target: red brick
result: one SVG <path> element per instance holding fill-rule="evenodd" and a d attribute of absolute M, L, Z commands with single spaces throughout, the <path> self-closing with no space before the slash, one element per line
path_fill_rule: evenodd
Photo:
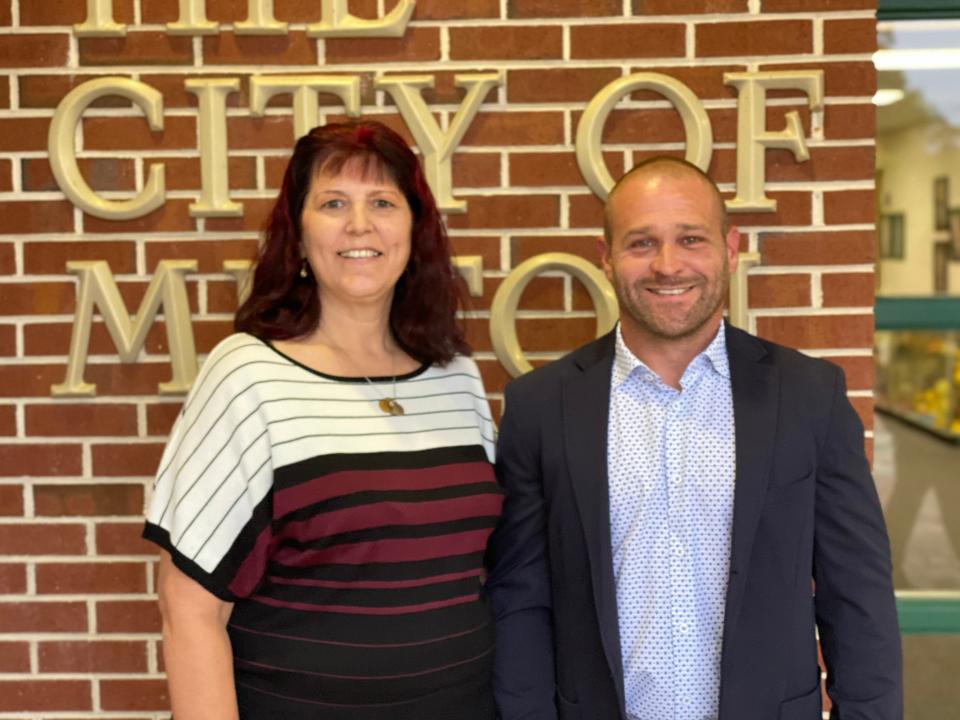
<path fill-rule="evenodd" d="M 557 252 L 573 254 L 588 260 L 594 264 L 599 265 L 599 252 L 597 243 L 598 237 L 594 235 L 583 235 L 579 236 L 519 236 L 511 237 L 511 257 L 514 267 L 532 257 L 549 252 Z"/>
<path fill-rule="evenodd" d="M 155 273 L 159 260 L 187 259 L 198 260 L 199 273 L 214 273 L 223 272 L 223 260 L 251 258 L 257 250 L 257 240 L 204 240 L 146 241 L 145 246 L 147 273 Z"/>
<path fill-rule="evenodd" d="M 0 159 L 0 192 L 10 192 L 13 188 L 12 174 L 13 170 L 12 162 L 10 160 Z M 4 84 L 0 81 L 0 108 L 10 103 L 3 103 Z"/>
<path fill-rule="evenodd" d="M 60 67 L 66 64 L 68 56 L 69 42 L 69 37 L 66 33 L 50 34 L 19 34 L 0 35 L 0 66 L 5 68 L 38 67 Z"/>
<path fill-rule="evenodd" d="M 89 680 L 18 680 L 12 681 L 0 680 L 0 711 L 86 711 L 92 709 L 91 686 Z"/>
<path fill-rule="evenodd" d="M 453 3 L 448 0 L 417 0 L 414 11 L 413 20 L 434 20 L 484 18 L 499 18 L 500 6 L 499 0 L 459 0 Z"/>
<path fill-rule="evenodd" d="M 219 34 L 203 37 L 203 57 L 204 65 L 209 66 L 238 64 L 243 65 L 317 65 L 316 40 L 309 38 L 304 31 L 289 31 L 281 35 L 239 35 L 221 30 Z"/>
<path fill-rule="evenodd" d="M 27 282 L 16 284 L 11 283 L 4 285 L 5 291 L 5 301 L 0 307 L 0 315 L 43 314 L 59 314 L 73 312 L 75 305 L 75 295 L 74 282 Z"/>
<path fill-rule="evenodd" d="M 9 633 L 21 633 L 86 632 L 88 627 L 87 618 L 87 607 L 85 602 L 7 602 L 0 603 L 0 632 Z M 4 697 L 4 693 L 0 691 L 0 697 Z"/>
<path fill-rule="evenodd" d="M 169 699 L 167 691 L 167 684 L 165 680 L 140 679 L 105 679 L 100 681 L 100 692 L 101 704 L 104 709 L 110 711 L 125 710 L 129 711 L 164 710 L 169 707 Z"/>
<path fill-rule="evenodd" d="M 10 555 L 83 555 L 86 551 L 85 528 L 78 524 L 64 524 L 19 523 L 0 525 L 0 553 Z"/>
<path fill-rule="evenodd" d="M 788 150 L 771 150 L 766 152 L 766 180 L 772 182 L 847 180 L 873 179 L 875 163 L 875 149 L 871 147 L 830 147 L 830 148 L 811 148 L 809 161 L 798 162 Z"/>
<path fill-rule="evenodd" d="M 7 357 L 13 357 L 17 354 L 16 343 L 16 327 L 13 325 L 0 325 L 0 356 Z M 0 427 L 3 427 L 3 417 L 0 413 Z"/>
<path fill-rule="evenodd" d="M 873 397 L 867 397 L 857 396 L 848 398 L 858 415 L 866 430 L 873 429 L 874 405 Z"/>
<path fill-rule="evenodd" d="M 202 186 L 200 158 L 162 158 L 164 159 L 146 163 L 147 171 L 156 164 L 165 166 L 166 190 L 199 190 Z M 256 159 L 252 157 L 228 157 L 227 166 L 229 185 L 232 190 L 241 189 L 254 189 L 256 185 Z"/>
<path fill-rule="evenodd" d="M 563 310 L 564 291 L 563 286 L 563 279 L 559 277 L 539 277 L 533 279 L 526 287 L 519 307 L 524 310 Z M 483 296 L 475 298 L 471 297 L 469 310 L 488 310 L 496 292 L 504 278 L 484 278 L 483 287 Z"/>
<path fill-rule="evenodd" d="M 871 347 L 873 342 L 873 315 L 815 315 L 809 316 L 768 317 L 761 316 L 757 318 L 757 332 L 761 337 L 793 347 L 802 349 Z"/>
<path fill-rule="evenodd" d="M 24 272 L 28 274 L 65 274 L 67 270 L 66 265 L 67 261 L 94 260 L 103 260 L 109 263 L 111 270 L 116 274 L 136 272 L 136 247 L 133 241 L 109 241 L 87 240 L 73 241 L 39 242 L 26 243 L 23 248 L 24 264 Z"/>
<path fill-rule="evenodd" d="M 448 219 L 448 226 L 453 229 L 462 228 L 478 229 L 483 228 L 544 227 L 556 226 L 559 216 L 559 198 L 553 195 L 526 195 L 478 196 L 462 196 L 468 202 L 468 212 L 463 215 L 451 215 Z"/>
<path fill-rule="evenodd" d="M 452 177 L 454 188 L 498 187 L 500 183 L 500 155 L 496 153 L 454 153 L 452 163 Z"/>
<path fill-rule="evenodd" d="M 50 122 L 48 118 L 36 118 L 12 117 L 0 119 L 0 151 L 47 151 L 47 138 Z M 22 36 L 10 36 L 18 39 Z"/>
<path fill-rule="evenodd" d="M 11 7 L 10 3 L 5 3 L 0 6 L 0 25 L 4 26 L 8 26 L 12 25 L 12 18 Z"/>
<path fill-rule="evenodd" d="M 30 661 L 29 644 L 25 642 L 8 642 L 4 641 L 0 643 L 0 672 L 9 673 L 24 673 L 30 671 Z"/>
<path fill-rule="evenodd" d="M 37 563 L 35 573 L 38 594 L 83 594 L 118 593 L 129 594 L 146 592 L 146 565 L 141 562 L 104 562 L 100 563 Z"/>
<path fill-rule="evenodd" d="M 19 485 L 4 484 L 0 486 L 0 516 L 9 517 L 23 516 L 23 488 Z"/>
<path fill-rule="evenodd" d="M 765 233 L 760 234 L 760 247 L 764 265 L 814 265 L 837 264 L 859 264 L 872 263 L 875 255 L 875 240 L 873 231 L 841 231 L 837 232 Z"/>
<path fill-rule="evenodd" d="M 584 182 L 574 152 L 541 152 L 521 153 L 510 153 L 510 183 L 511 187 L 528 186 L 557 186 L 568 185 L 580 187 Z M 612 177 L 619 177 L 624 173 L 622 153 L 604 153 L 604 159 Z"/>
<path fill-rule="evenodd" d="M 836 54 L 853 53 L 864 54 L 876 52 L 877 46 L 877 31 L 876 20 L 872 17 L 855 19 L 825 20 L 823 28 L 824 54 Z"/>
<path fill-rule="evenodd" d="M 45 673 L 130 673 L 147 671 L 147 644 L 143 641 L 40 641 L 38 645 L 39 671 Z"/>
<path fill-rule="evenodd" d="M 74 517 L 95 516 L 140 516 L 143 510 L 143 486 L 139 484 L 116 484 L 99 483 L 95 484 L 37 485 L 33 488 L 36 516 L 70 516 Z"/>
<path fill-rule="evenodd" d="M 128 159 L 110 158 L 79 158 L 78 163 L 82 175 L 89 186 L 96 192 L 121 190 L 132 191 L 136 186 L 134 162 Z M 56 191 L 60 189 L 54 177 L 47 158 L 24 158 L 22 162 L 22 186 L 25 191 Z"/>
<path fill-rule="evenodd" d="M 157 395 L 158 383 L 170 381 L 171 371 L 168 362 L 159 363 L 115 364 L 102 364 L 88 365 L 86 371 L 86 381 L 97 384 L 97 394 L 101 397 L 116 395 Z"/>
<path fill-rule="evenodd" d="M 187 117 L 169 116 L 164 119 L 164 128 L 160 131 L 152 131 L 145 118 L 99 117 L 85 117 L 82 122 L 84 137 L 84 146 L 86 150 L 124 150 L 128 149 L 161 150 L 194 149 L 196 145 L 196 123 L 194 118 Z"/>
<path fill-rule="evenodd" d="M 38 26 L 78 24 L 84 22 L 87 16 L 86 4 L 75 0 L 31 0 L 20 4 L 20 26 L 24 27 L 33 26 Z M 112 4 L 114 20 L 119 23 L 132 23 L 134 19 L 133 8 L 133 0 L 113 0 Z"/>
<path fill-rule="evenodd" d="M 763 12 L 776 13 L 797 12 L 808 13 L 828 11 L 874 10 L 877 6 L 877 0 L 763 0 L 762 7 Z"/>
<path fill-rule="evenodd" d="M 25 406 L 25 418 L 26 432 L 27 436 L 102 436 L 137 435 L 137 421 L 136 406 L 131 404 L 82 403 L 75 404 L 58 403 L 59 404 L 29 405 Z"/>
<path fill-rule="evenodd" d="M 0 242 L 0 275 L 10 275 L 16 272 L 16 261 L 13 243 L 7 242 Z"/>
<path fill-rule="evenodd" d="M 232 281 L 223 281 L 207 280 L 207 308 L 209 313 L 234 313 L 238 304 L 236 290 L 236 283 Z"/>
<path fill-rule="evenodd" d="M 81 445 L 77 444 L 4 444 L 0 445 L 0 476 L 12 477 L 25 476 L 56 476 L 79 475 L 81 471 Z"/>
<path fill-rule="evenodd" d="M 701 23 L 696 26 L 696 53 L 698 57 L 710 57 L 801 54 L 813 52 L 813 41 L 812 22 L 804 20 L 774 20 L 772 21 L 753 21 L 714 23 Z"/>
<path fill-rule="evenodd" d="M 20 108 L 40 108 L 51 109 L 57 107 L 67 93 L 84 83 L 97 78 L 98 74 L 71 74 L 67 75 L 32 75 L 18 77 Z M 133 107 L 132 101 L 119 95 L 112 95 L 99 98 L 90 105 L 95 108 L 112 107 L 129 108 Z M 182 75 L 180 80 L 182 84 Z"/>
<path fill-rule="evenodd" d="M 562 29 L 558 26 L 504 26 L 465 27 L 452 27 L 448 29 L 450 40 L 450 60 L 519 60 L 560 59 L 562 55 Z"/>
<path fill-rule="evenodd" d="M 97 632 L 101 634 L 108 633 L 155 633 L 161 630 L 161 620 L 157 602 L 153 600 L 126 600 L 124 601 L 100 601 L 96 603 L 96 618 Z"/>
<path fill-rule="evenodd" d="M 852 105 L 846 104 L 831 104 L 826 106 L 823 117 L 825 138 L 829 140 L 846 139 L 873 139 L 876 132 L 876 108 L 871 104 Z"/>
<path fill-rule="evenodd" d="M 94 475 L 103 476 L 151 476 L 156 473 L 164 445 L 160 443 L 135 443 L 133 444 L 93 444 L 91 448 Z"/>
<path fill-rule="evenodd" d="M 355 38 L 329 38 L 325 40 L 325 59 L 327 64 L 340 63 L 405 62 L 428 62 L 440 60 L 440 44 L 439 27 L 409 27 L 401 38 L 365 38 L 361 43 Z"/>
<path fill-rule="evenodd" d="M 521 346 L 527 352 L 567 352 L 588 342 L 596 337 L 596 322 L 594 318 L 566 318 L 559 316 L 554 320 L 547 322 L 539 319 L 527 319 L 521 318 L 517 320 L 517 331 Z"/>
<path fill-rule="evenodd" d="M 74 232 L 73 207 L 68 201 L 45 201 L 41 202 L 25 201 L 1 201 L 0 206 L 0 234 L 65 233 Z"/>
<path fill-rule="evenodd" d="M 143 521 L 134 522 L 105 522 L 97 523 L 95 527 L 95 550 L 98 555 L 155 555 L 159 552 L 156 545 L 143 539 L 141 535 L 143 528 Z"/>
<path fill-rule="evenodd" d="M 872 356 L 853 356 L 845 357 L 831 356 L 826 359 L 842 368 L 845 375 L 848 390 L 872 390 L 874 386 L 875 364 Z"/>
<path fill-rule="evenodd" d="M 508 0 L 507 9 L 507 17 L 513 19 L 561 17 L 586 17 L 595 16 L 618 15 L 622 14 L 622 3 L 618 0 L 592 0 L 588 2 L 581 0 Z"/>
<path fill-rule="evenodd" d="M 134 235 L 157 232 L 187 232 L 196 230 L 196 221 L 189 215 L 189 208 L 190 200 L 168 199 L 161 207 L 146 215 L 130 220 L 107 220 L 84 214 L 83 219 L 85 231 L 93 233 L 112 233 Z"/>
<path fill-rule="evenodd" d="M 726 73 L 746 71 L 746 65 L 717 65 L 694 67 L 659 67 L 652 69 L 646 66 L 641 65 L 630 68 L 631 74 L 651 72 L 666 75 L 686 85 L 700 100 L 722 98 L 736 98 L 737 94 L 736 89 L 724 83 L 722 76 Z M 651 90 L 640 90 L 631 94 L 630 98 L 634 100 L 664 100 L 663 96 Z"/>
<path fill-rule="evenodd" d="M 452 256 L 463 255 L 480 255 L 483 260 L 483 268 L 488 269 L 500 268 L 500 252 L 499 237 L 483 236 L 468 236 L 458 235 L 450 237 L 451 252 Z"/>
<path fill-rule="evenodd" d="M 582 195 L 569 195 L 569 228 L 602 228 L 603 204 L 595 195 L 589 194 Z"/>
<path fill-rule="evenodd" d="M 632 11 L 634 15 L 683 14 L 694 14 L 721 13 L 728 14 L 748 11 L 748 0 L 632 0 Z"/>
<path fill-rule="evenodd" d="M 761 275 L 757 274 L 749 276 L 748 287 L 748 304 L 751 309 L 783 307 L 806 307 L 811 305 L 811 277 L 807 274 L 789 274 Z"/>
<path fill-rule="evenodd" d="M 243 200 L 244 208 L 243 215 L 238 218 L 207 218 L 206 223 L 206 232 L 237 232 L 258 231 L 262 229 L 275 203 L 275 199 L 271 198 L 247 199 Z M 249 259 L 241 256 L 233 259 Z"/>
<path fill-rule="evenodd" d="M 576 59 L 604 59 L 612 57 L 633 58 L 657 58 L 684 57 L 686 53 L 686 35 L 684 25 L 677 23 L 621 23 L 606 25 L 572 26 L 570 32 L 570 56 Z"/>
<path fill-rule="evenodd" d="M 502 145 L 554 144 L 563 142 L 563 114 L 559 112 L 513 111 L 509 112 L 479 112 L 464 136 L 462 142 L 462 146 L 483 145 L 497 146 Z"/>
<path fill-rule="evenodd" d="M 292 118 L 288 117 L 269 115 L 261 118 L 243 117 L 231 117 L 227 119 L 227 129 L 231 148 L 235 150 L 262 149 L 290 149 L 294 143 Z"/>
<path fill-rule="evenodd" d="M 790 192 L 768 191 L 767 196 L 777 202 L 777 211 L 773 213 L 749 212 L 745 213 L 739 212 L 731 214 L 731 222 L 739 227 L 744 228 L 756 225 L 809 225 L 811 221 L 811 199 L 808 192 Z"/>
<path fill-rule="evenodd" d="M 510 70 L 507 74 L 507 94 L 509 102 L 550 102 L 589 101 L 605 85 L 621 76 L 620 69 L 612 68 L 558 68 Z"/>
<path fill-rule="evenodd" d="M 50 364 L 42 365 L 0 365 L 0 397 L 50 396 L 50 385 L 62 381 L 64 376 L 65 366 L 58 367 Z"/>
<path fill-rule="evenodd" d="M 0 594 L 5 595 L 21 594 L 26 592 L 27 587 L 26 578 L 26 565 L 18 563 L 0 563 Z"/>
<path fill-rule="evenodd" d="M 823 193 L 824 219 L 827 224 L 862 223 L 871 223 L 875 220 L 876 207 L 874 190 L 855 190 L 833 191 Z"/>
<path fill-rule="evenodd" d="M 192 38 L 170 35 L 164 32 L 148 31 L 133 31 L 129 29 L 125 37 L 82 37 L 78 40 L 80 66 L 176 65 L 182 66 L 193 64 Z"/>
<path fill-rule="evenodd" d="M 873 307 L 875 297 L 875 276 L 871 271 L 862 273 L 826 273 L 822 275 L 821 282 L 823 294 L 823 306 L 828 307 L 859 307 L 864 306 Z"/>

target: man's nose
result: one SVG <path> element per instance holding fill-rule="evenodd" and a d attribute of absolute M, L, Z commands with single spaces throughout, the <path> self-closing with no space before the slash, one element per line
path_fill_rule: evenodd
<path fill-rule="evenodd" d="M 670 243 L 661 243 L 658 248 L 657 253 L 651 264 L 651 269 L 658 274 L 667 275 L 673 275 L 680 271 L 681 267 L 681 263 L 678 249 Z"/>

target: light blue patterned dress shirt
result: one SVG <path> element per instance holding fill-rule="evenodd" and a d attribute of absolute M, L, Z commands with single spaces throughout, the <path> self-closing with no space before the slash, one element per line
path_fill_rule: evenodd
<path fill-rule="evenodd" d="M 735 434 L 730 377 L 723 324 L 709 346 L 690 363 L 680 380 L 681 391 L 666 385 L 627 348 L 618 325 L 612 377 L 608 437 L 608 467 L 611 535 L 627 713 L 630 720 L 709 720 L 718 717 L 721 645 L 730 559 L 735 463 Z"/>

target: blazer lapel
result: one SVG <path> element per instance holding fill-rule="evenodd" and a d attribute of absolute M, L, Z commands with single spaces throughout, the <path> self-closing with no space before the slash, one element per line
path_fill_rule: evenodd
<path fill-rule="evenodd" d="M 734 411 L 736 458 L 733 521 L 729 580 L 725 609 L 723 648 L 727 647 L 735 634 L 747 578 L 748 567 L 770 471 L 779 399 L 779 373 L 776 367 L 763 361 L 768 351 L 754 337 L 727 325 L 726 335 Z"/>
<path fill-rule="evenodd" d="M 607 429 L 609 412 L 610 380 L 614 348 L 614 337 L 612 333 L 581 350 L 573 360 L 582 372 L 565 381 L 562 392 L 562 407 L 563 441 L 575 498 L 584 530 L 594 597 L 603 646 L 618 692 L 621 708 L 624 704 L 623 677 L 610 535 L 607 460 Z"/>

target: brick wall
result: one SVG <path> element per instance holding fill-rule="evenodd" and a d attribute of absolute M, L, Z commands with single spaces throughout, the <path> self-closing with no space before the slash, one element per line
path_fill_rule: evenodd
<path fill-rule="evenodd" d="M 163 24 L 177 20 L 177 0 L 115 0 L 115 19 L 128 24 L 126 38 L 77 38 L 71 26 L 84 20 L 86 3 L 76 0 L 0 0 L 0 709 L 0 718 L 161 718 L 166 702 L 153 591 L 156 553 L 138 537 L 143 499 L 180 399 L 157 394 L 157 384 L 170 378 L 162 321 L 153 326 L 138 364 L 121 364 L 102 324 L 95 324 L 86 379 L 99 385 L 96 398 L 53 398 L 49 386 L 63 380 L 75 302 L 76 279 L 65 271 L 66 260 L 108 259 L 129 308 L 135 311 L 159 259 L 197 258 L 200 270 L 188 279 L 197 348 L 202 355 L 228 331 L 235 302 L 235 284 L 222 270 L 222 260 L 250 257 L 293 138 L 289 97 L 274 100 L 265 118 L 251 117 L 246 84 L 254 72 L 345 73 L 362 75 L 363 112 L 408 133 L 388 96 L 373 89 L 372 79 L 382 73 L 431 73 L 438 81 L 425 97 L 445 123 L 463 98 L 453 84 L 454 72 L 503 71 L 505 83 L 489 95 L 454 157 L 454 195 L 468 201 L 470 210 L 449 220 L 456 252 L 483 256 L 483 298 L 477 298 L 469 332 L 495 406 L 507 376 L 492 353 L 486 318 L 492 295 L 512 267 L 532 255 L 559 249 L 593 259 L 601 205 L 584 184 L 573 156 L 576 127 L 586 103 L 610 80 L 645 69 L 665 73 L 690 86 L 710 115 L 715 139 L 711 173 L 732 196 L 736 169 L 736 91 L 722 82 L 723 72 L 817 67 L 825 70 L 825 110 L 812 114 L 800 93 L 771 92 L 767 124 L 779 130 L 786 110 L 800 111 L 812 158 L 798 164 L 786 150 L 766 153 L 767 188 L 779 212 L 736 215 L 748 249 L 763 256 L 748 285 L 752 328 L 761 335 L 835 360 L 846 369 L 852 398 L 869 428 L 872 417 L 874 90 L 875 2 L 864 0 L 419 0 L 403 38 L 327 39 L 308 38 L 305 24 L 318 21 L 319 2 L 275 0 L 276 17 L 291 23 L 286 36 L 235 35 L 231 24 L 246 17 L 247 0 L 207 0 L 207 17 L 222 23 L 219 34 L 202 37 L 171 36 Z M 80 131 L 82 172 L 96 190 L 117 199 L 143 187 L 148 167 L 159 159 L 167 165 L 167 201 L 142 219 L 110 222 L 81 213 L 59 191 L 46 156 L 47 132 L 54 109 L 69 89 L 103 74 L 141 80 L 163 93 L 165 130 L 151 134 L 139 110 L 109 97 L 87 112 Z M 229 167 L 234 199 L 245 204 L 242 218 L 196 219 L 187 210 L 200 188 L 196 100 L 183 89 L 187 77 L 238 76 L 242 90 L 228 98 Z M 591 338 L 595 325 L 587 292 L 561 275 L 531 282 L 520 307 L 519 338 L 533 359 L 548 359 Z M 639 92 L 618 104 L 606 127 L 604 149 L 613 175 L 652 152 L 683 153 L 683 133 L 678 117 L 657 95 Z M 376 18 L 383 2 L 351 2 L 355 14 Z M 342 116 L 339 101 L 322 98 L 321 119 Z"/>

